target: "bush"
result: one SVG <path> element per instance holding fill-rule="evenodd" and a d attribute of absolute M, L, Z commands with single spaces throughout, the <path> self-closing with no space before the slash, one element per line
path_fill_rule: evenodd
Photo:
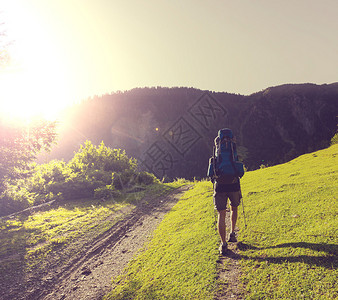
<path fill-rule="evenodd" d="M 136 160 L 132 158 L 128 158 L 125 152 L 120 149 L 112 149 L 105 146 L 103 142 L 101 143 L 99 147 L 94 146 L 90 141 L 86 141 L 83 147 L 81 144 L 80 150 L 74 155 L 72 160 L 68 164 L 72 171 L 86 174 L 89 170 L 100 170 L 108 172 L 121 172 L 126 170 L 130 170 L 135 171 L 137 166 Z"/>
<path fill-rule="evenodd" d="M 7 186 L 0 198 L 0 208 L 2 213 L 6 212 L 11 212 L 19 210 L 48 201 L 66 199 L 68 200 L 92 197 L 99 198 L 113 198 L 121 193 L 117 190 L 122 190 L 137 185 L 148 185 L 158 181 L 154 175 L 146 172 L 136 172 L 137 166 L 136 160 L 127 156 L 125 152 L 120 149 L 112 149 L 105 146 L 103 142 L 97 147 L 93 145 L 90 141 L 86 141 L 74 155 L 68 164 L 62 161 L 54 160 L 46 164 L 32 166 L 31 175 L 21 179 L 14 179 L 7 182 Z"/>
<path fill-rule="evenodd" d="M 120 190 L 123 189 L 130 187 L 134 185 L 149 185 L 160 181 L 153 174 L 146 172 L 137 172 L 129 170 L 125 170 L 125 171 L 118 173 L 114 173 L 113 180 L 112 184 L 113 184 L 115 188 Z"/>
<path fill-rule="evenodd" d="M 117 191 L 116 191 L 113 185 L 108 185 L 100 187 L 99 187 L 94 190 L 94 196 L 96 199 L 100 199 L 104 198 L 105 199 L 110 199 L 118 196 L 121 194 Z"/>
<path fill-rule="evenodd" d="M 34 204 L 36 199 L 36 194 L 30 192 L 24 184 L 24 180 L 17 180 L 15 185 L 8 182 L 5 183 L 5 188 L 3 192 L 0 197 L 0 216 L 2 216 L 16 212 L 27 208 Z"/>
<path fill-rule="evenodd" d="M 332 138 L 330 144 L 331 145 L 338 144 L 338 131 Z"/>
<path fill-rule="evenodd" d="M 137 180 L 138 184 L 150 185 L 151 184 L 159 182 L 155 175 L 147 172 L 140 172 L 137 177 Z"/>

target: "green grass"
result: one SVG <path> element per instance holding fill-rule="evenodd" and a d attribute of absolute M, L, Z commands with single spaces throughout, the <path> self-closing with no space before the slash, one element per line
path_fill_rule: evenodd
<path fill-rule="evenodd" d="M 241 280 L 246 299 L 338 299 L 338 287 L 336 281 L 338 277 L 337 245 L 338 239 L 337 213 L 338 177 L 338 145 L 336 144 L 327 149 L 304 155 L 288 163 L 249 172 L 244 175 L 242 182 L 247 229 L 244 225 L 244 220 L 241 207 L 238 221 L 241 259 Z M 212 200 L 212 186 L 210 182 L 194 182 L 193 188 L 184 194 L 182 198 L 166 216 L 154 233 L 151 241 L 130 263 L 123 274 L 114 280 L 112 292 L 104 298 L 108 299 L 213 299 L 216 291 L 222 285 L 217 280 L 218 243 L 219 239 L 215 230 Z M 124 205 L 138 201 L 144 194 L 129 194 L 130 199 L 124 204 L 114 202 L 98 205 L 91 201 L 84 203 L 71 203 L 54 210 L 38 213 L 28 217 L 16 217 L 10 220 L 0 222 L 0 259 L 11 253 L 13 259 L 1 262 L 0 271 L 0 280 L 6 280 L 6 273 L 16 269 L 24 269 L 35 267 L 51 254 L 57 255 L 60 250 L 75 244 L 74 248 L 69 248 L 68 255 L 79 249 L 86 239 L 90 240 L 97 234 L 109 229 L 116 212 Z M 158 196 L 187 182 L 181 180 L 171 185 L 155 185 L 147 192 Z"/>
<path fill-rule="evenodd" d="M 126 194 L 117 199 L 104 202 L 92 199 L 84 199 L 76 201 L 65 202 L 57 208 L 51 209 L 47 211 L 39 212 L 29 215 L 18 215 L 12 218 L 0 220 L 0 257 L 1 261 L 0 268 L 0 279 L 4 280 L 11 277 L 16 272 L 23 273 L 37 268 L 41 270 L 48 268 L 53 261 L 57 261 L 58 264 L 66 263 L 74 255 L 86 250 L 84 246 L 89 244 L 101 234 L 113 227 L 115 223 L 125 216 L 120 210 L 128 206 L 132 209 L 136 203 L 146 195 L 152 197 L 162 195 L 184 183 L 176 181 L 170 184 L 156 184 L 149 186 L 143 191 L 135 193 Z"/>
<path fill-rule="evenodd" d="M 216 261 L 218 255 L 217 246 L 218 240 L 213 221 L 214 215 L 211 197 L 212 188 L 209 182 L 200 182 L 195 184 L 192 189 L 188 191 L 167 215 L 156 230 L 150 243 L 129 265 L 125 273 L 114 281 L 114 289 L 105 299 L 213 299 L 215 289 L 217 284 L 216 279 L 217 274 Z"/>
<path fill-rule="evenodd" d="M 338 276 L 337 267 L 337 202 L 338 144 L 328 149 L 305 155 L 285 164 L 246 173 L 242 181 L 247 229 L 245 225 L 241 206 L 238 225 L 240 229 L 241 280 L 246 299 L 336 299 L 338 287 L 336 281 Z M 104 299 L 213 299 L 217 289 L 223 285 L 217 281 L 218 239 L 214 226 L 214 217 L 212 203 L 212 186 L 210 182 L 200 182 L 195 184 L 193 189 L 187 192 L 157 228 L 149 245 L 127 267 L 124 274 L 113 280 L 113 291 Z"/>
<path fill-rule="evenodd" d="M 242 184 L 243 194 L 248 227 L 245 231 L 242 217 L 238 225 L 242 229 L 240 234 L 243 249 L 241 254 L 242 278 L 243 284 L 248 293 L 245 299 L 334 299 L 338 298 L 337 273 L 338 235 L 337 217 L 338 207 L 337 203 L 338 187 L 338 145 L 334 145 L 327 149 L 304 155 L 288 163 L 260 170 L 248 172 L 243 179 Z"/>

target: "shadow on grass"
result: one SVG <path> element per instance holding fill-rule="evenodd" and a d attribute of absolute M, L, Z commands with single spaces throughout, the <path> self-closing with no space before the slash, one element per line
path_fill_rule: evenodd
<path fill-rule="evenodd" d="M 315 266 L 322 267 L 329 269 L 338 269 L 338 245 L 334 244 L 314 243 L 301 242 L 289 243 L 285 243 L 273 246 L 267 247 L 258 247 L 240 242 L 237 244 L 237 248 L 242 251 L 252 250 L 257 251 L 261 250 L 283 248 L 304 248 L 309 249 L 320 252 L 326 252 L 326 255 L 311 256 L 309 255 L 287 256 L 269 257 L 265 252 L 262 256 L 256 257 L 252 257 L 245 255 L 241 255 L 241 259 L 247 259 L 273 263 L 278 264 L 289 262 L 300 262 Z"/>
<path fill-rule="evenodd" d="M 317 251 L 323 251 L 331 255 L 333 255 L 337 256 L 338 254 L 338 245 L 321 243 L 320 244 L 316 243 L 298 242 L 294 242 L 296 243 L 287 243 L 281 244 L 274 246 L 262 248 L 264 249 L 283 248 L 290 248 L 288 247 L 295 248 L 305 248 Z"/>
<path fill-rule="evenodd" d="M 27 261 L 25 257 L 29 244 L 27 239 L 32 233 L 39 235 L 41 230 L 29 229 L 22 225 L 28 218 L 30 214 L 30 211 L 26 211 L 15 217 L 18 224 L 13 224 L 7 223 L 5 219 L 0 222 L 1 227 L 0 234 L 1 245 L 0 258 L 0 299 L 19 299 L 22 295 L 20 294 L 22 289 L 27 289 L 31 288 L 30 283 L 26 281 L 27 275 L 26 269 L 27 265 Z"/>

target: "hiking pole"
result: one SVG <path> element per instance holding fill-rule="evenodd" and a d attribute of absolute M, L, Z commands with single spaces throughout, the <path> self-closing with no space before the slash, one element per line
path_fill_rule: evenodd
<path fill-rule="evenodd" d="M 218 229 L 217 223 L 218 225 L 217 217 L 217 213 L 215 209 L 214 212 L 214 216 L 215 220 L 214 223 L 216 232 Z"/>
<path fill-rule="evenodd" d="M 212 162 L 212 172 L 213 170 L 212 179 L 213 187 L 213 191 L 215 191 L 215 181 L 217 178 L 216 171 L 215 152 L 215 146 L 213 146 L 213 150 L 211 160 L 212 160 L 211 164 Z M 215 229 L 217 232 L 217 225 L 218 221 L 217 220 L 217 216 L 216 216 L 217 214 L 215 210 L 214 209 L 214 214 L 215 220 L 214 225 L 215 223 Z"/>
<path fill-rule="evenodd" d="M 243 197 L 242 199 L 241 203 L 242 201 L 243 214 L 244 220 L 245 228 L 247 228 L 246 220 L 245 216 L 244 205 Z"/>
<path fill-rule="evenodd" d="M 214 219 L 215 230 L 217 231 L 217 213 L 215 207 L 214 209 L 214 217 L 215 221 Z M 213 192 L 214 190 L 214 184 L 215 184 L 213 179 Z"/>

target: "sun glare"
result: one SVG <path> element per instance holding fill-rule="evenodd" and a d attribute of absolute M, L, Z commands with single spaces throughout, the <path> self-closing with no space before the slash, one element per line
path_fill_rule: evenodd
<path fill-rule="evenodd" d="M 9 48 L 9 52 L 11 60 L 9 65 L 4 68 L 0 69 L 0 106 L 2 118 L 10 119 L 15 118 L 19 118 L 28 120 L 39 117 L 50 120 L 57 118 L 60 111 L 74 100 L 69 78 L 67 78 L 68 71 L 66 61 L 60 54 L 57 43 L 53 38 L 53 34 L 45 31 L 43 24 L 37 22 L 38 16 L 34 11 L 28 11 L 21 7 L 21 10 L 8 2 L 5 11 L 4 9 L 5 20 L 4 22 L 6 33 L 13 42 Z"/>
<path fill-rule="evenodd" d="M 71 100 L 69 99 L 70 93 L 66 87 L 59 79 L 63 74 L 54 74 L 52 77 L 49 73 L 43 78 L 43 74 L 32 72 L 22 72 L 18 71 L 0 75 L 1 84 L 0 95 L 0 104 L 1 114 L 3 118 L 8 119 L 17 118 L 25 120 L 29 120 L 35 118 L 42 118 L 48 120 L 53 120 L 57 119 L 62 109 L 64 109 Z"/>
<path fill-rule="evenodd" d="M 65 89 L 62 85 L 57 86 L 52 82 L 59 82 L 54 78 L 47 75 L 45 79 L 39 74 L 32 72 L 15 72 L 8 74 L 4 74 L 0 77 L 2 86 L 0 92 L 0 107 L 2 115 L 8 118 L 16 118 L 29 119 L 39 117 L 49 120 L 57 118 L 60 111 L 62 109 L 66 106 L 66 94 Z M 61 74 L 57 74 L 54 76 L 61 76 Z"/>

